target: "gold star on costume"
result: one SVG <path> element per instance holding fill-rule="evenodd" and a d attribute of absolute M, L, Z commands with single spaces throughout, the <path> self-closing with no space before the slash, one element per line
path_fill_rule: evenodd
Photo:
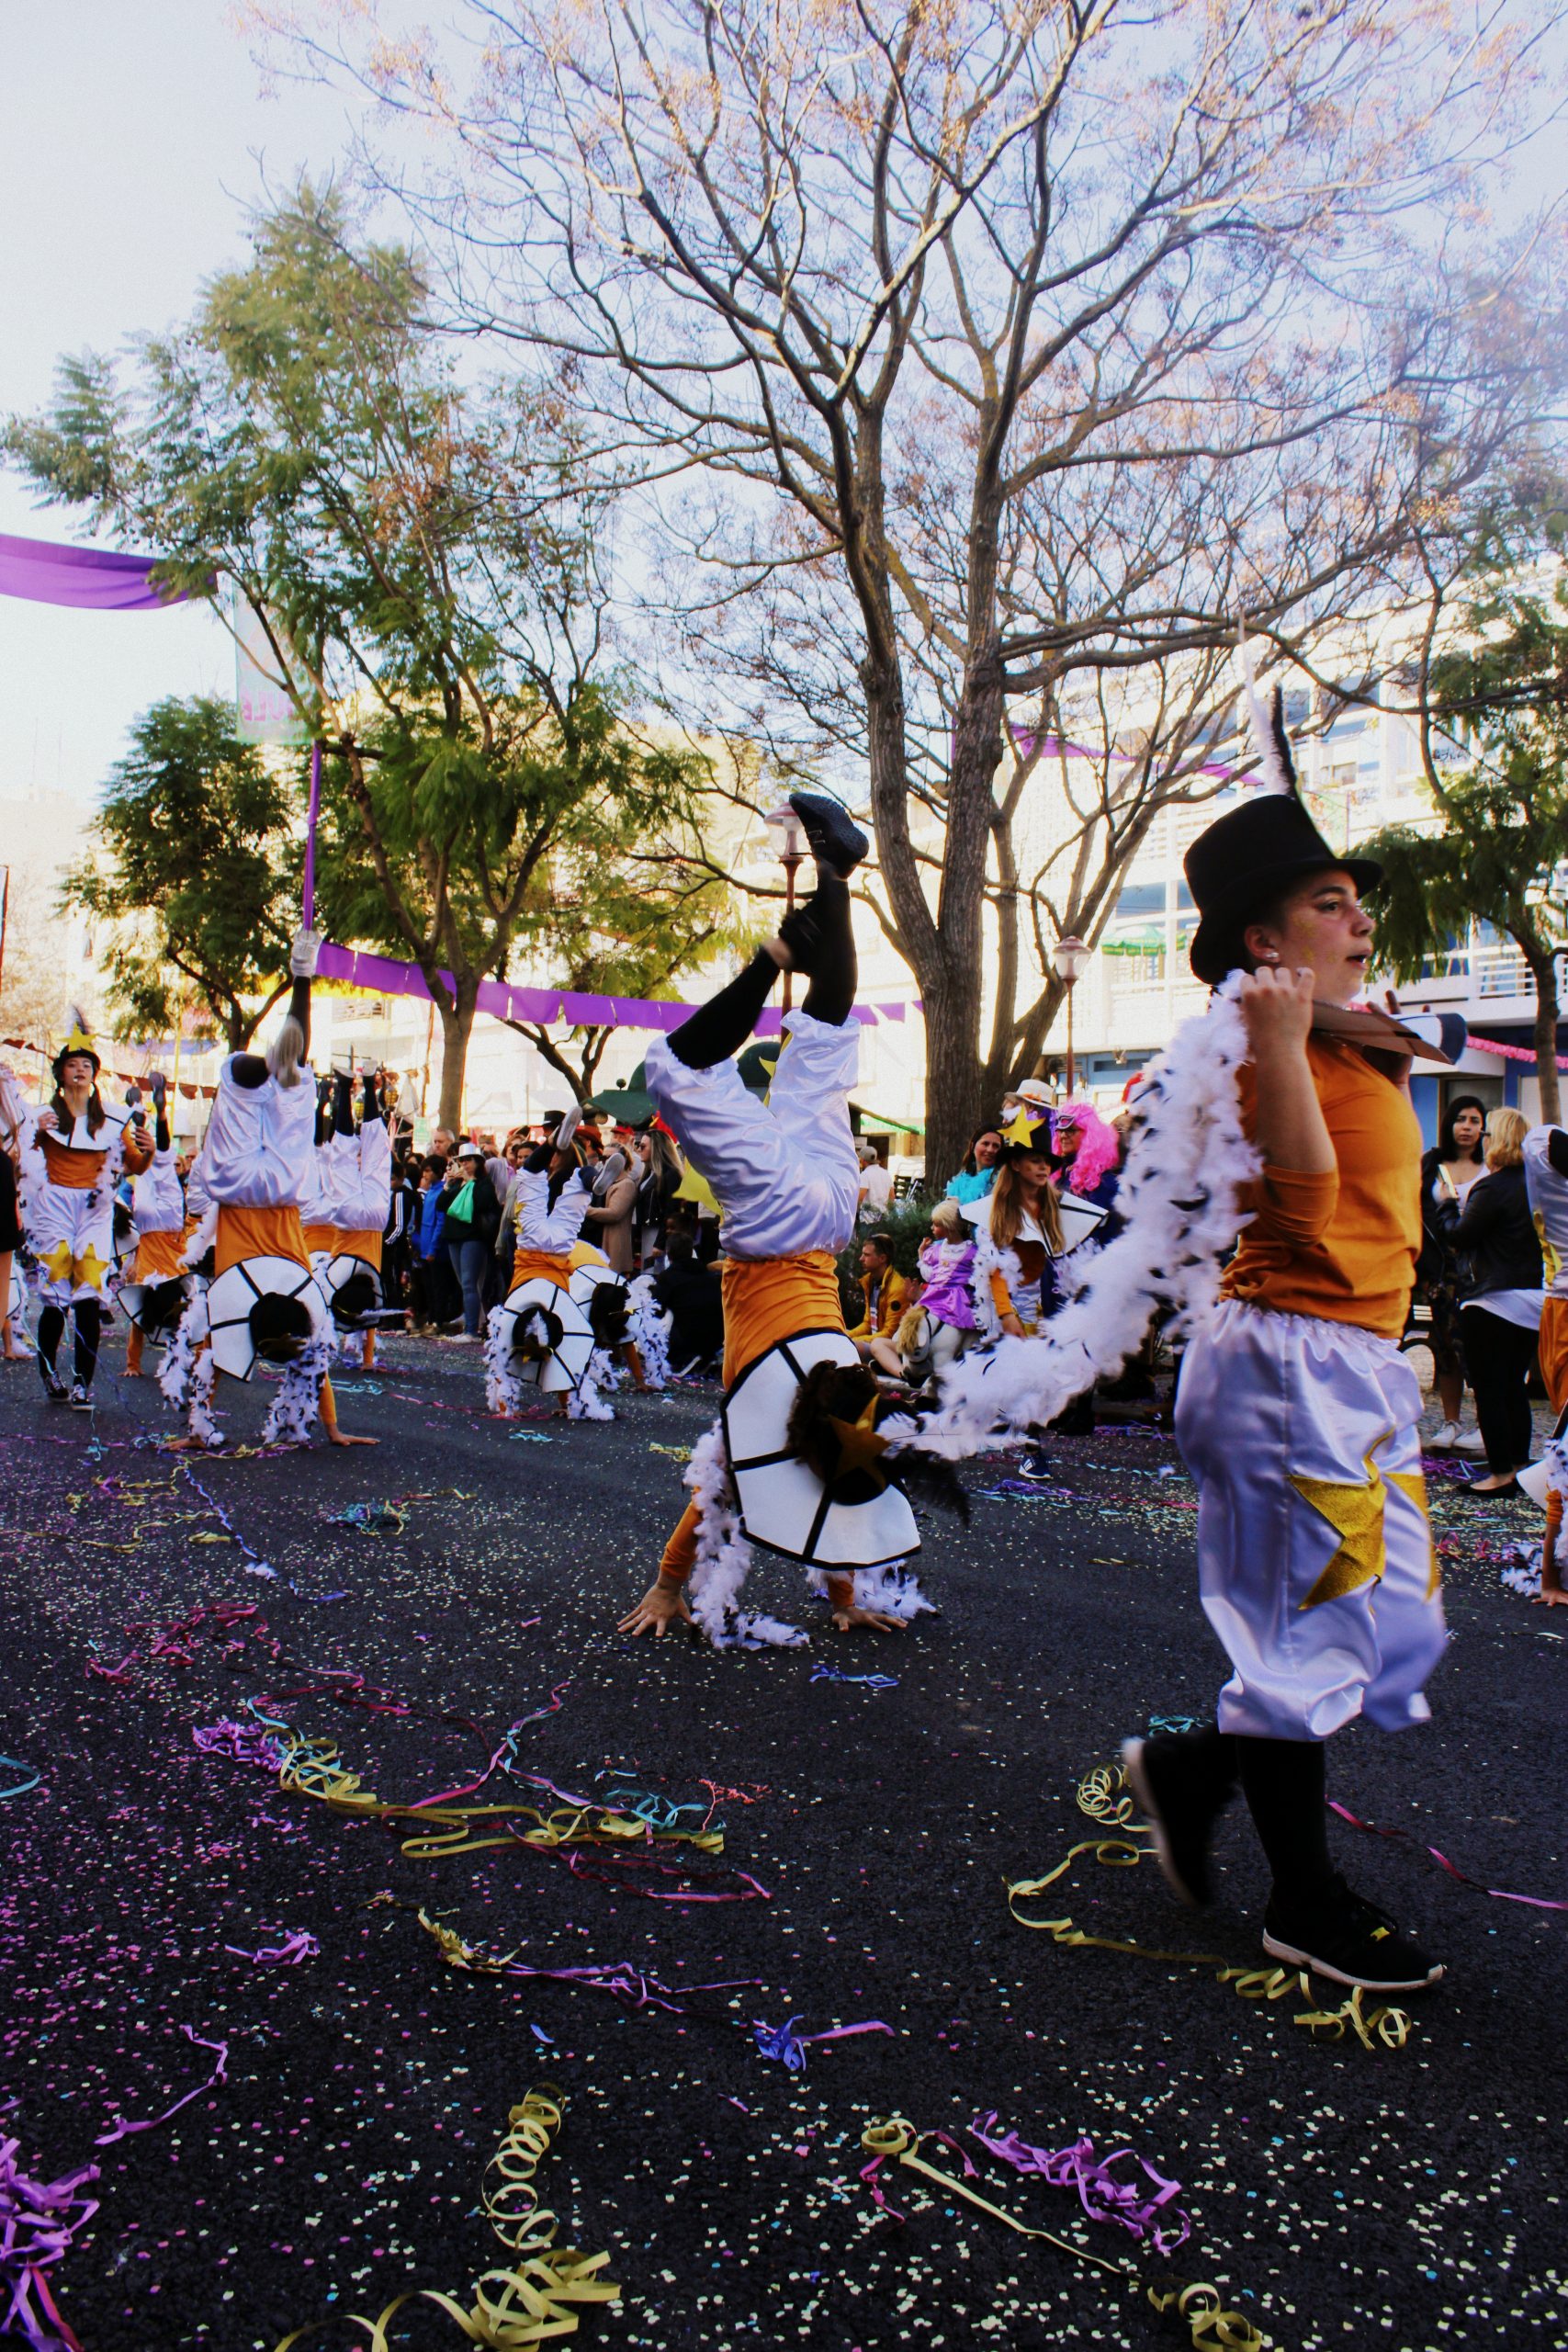
<path fill-rule="evenodd" d="M 39 1261 L 49 1280 L 53 1283 L 61 1283 L 73 1271 L 73 1254 L 71 1240 L 63 1238 L 49 1250 L 40 1254 Z"/>
<path fill-rule="evenodd" d="M 864 1471 L 876 1481 L 880 1490 L 888 1485 L 888 1474 L 881 1465 L 880 1458 L 886 1452 L 889 1441 L 875 1430 L 874 1419 L 879 1399 L 873 1399 L 853 1423 L 829 1416 L 829 1424 L 840 1444 L 840 1455 L 835 1487 L 856 1471 Z"/>
<path fill-rule="evenodd" d="M 1002 1131 L 1001 1139 L 1004 1144 L 1026 1147 L 1035 1140 L 1035 1130 L 1047 1115 L 1042 1113 L 1031 1118 L 1026 1108 L 1021 1108 L 1009 1126 Z"/>
<path fill-rule="evenodd" d="M 1368 1476 L 1365 1483 L 1331 1481 L 1287 1473 L 1288 1482 L 1340 1537 L 1339 1544 L 1300 1607 L 1304 1611 L 1339 1598 L 1382 1577 L 1385 1567 L 1384 1511 L 1387 1487 L 1372 1456 L 1394 1431 L 1386 1430 L 1363 1458 Z"/>
<path fill-rule="evenodd" d="M 98 1291 L 103 1289 L 103 1278 L 108 1270 L 108 1262 L 98 1256 L 93 1245 L 89 1243 L 86 1252 L 72 1261 L 73 1281 L 79 1285 L 85 1283 Z"/>
<path fill-rule="evenodd" d="M 1425 1598 L 1429 1600 L 1438 1592 L 1441 1581 L 1440 1565 L 1435 1544 L 1431 1537 L 1424 1476 L 1421 1472 L 1392 1472 L 1386 1473 L 1388 1483 L 1397 1487 L 1420 1512 L 1427 1528 L 1429 1545 L 1429 1578 Z"/>

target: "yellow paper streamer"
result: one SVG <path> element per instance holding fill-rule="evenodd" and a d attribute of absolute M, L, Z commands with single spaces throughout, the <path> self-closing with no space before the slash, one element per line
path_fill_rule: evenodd
<path fill-rule="evenodd" d="M 1024 2223 L 959 2180 L 927 2163 L 918 2153 L 922 2136 L 903 2116 L 873 2119 L 863 2133 L 862 2146 L 868 2154 L 896 2162 L 932 2182 L 942 2195 L 959 2199 L 1025 2237 L 1043 2239 L 1076 2258 L 1134 2286 L 1143 2283 L 1135 2267 L 1094 2255 L 1080 2245 Z M 1218 2290 L 1206 2283 L 1174 2282 L 1168 2288 L 1147 2285 L 1149 2303 L 1161 2313 L 1174 2309 L 1188 2324 L 1195 2352 L 1263 2352 L 1269 2340 L 1242 2314 L 1225 2307 Z"/>
<path fill-rule="evenodd" d="M 309 1796 L 350 1817 L 410 1820 L 434 1826 L 402 1841 L 400 1851 L 410 1859 L 434 1860 L 498 1846 L 525 1845 L 540 1850 L 594 1844 L 686 1844 L 706 1854 L 722 1854 L 725 1835 L 719 1827 L 698 1830 L 655 1826 L 629 1814 L 591 1804 L 562 1804 L 547 1812 L 519 1801 L 477 1805 L 410 1805 L 384 1803 L 365 1787 L 360 1777 L 341 1766 L 337 1746 L 326 1740 L 287 1731 L 278 1782 L 282 1791 Z M 486 1820 L 532 1823 L 528 1829 L 508 1828 L 494 1836 L 475 1836 L 474 1825 Z"/>
<path fill-rule="evenodd" d="M 502 2245 L 525 2257 L 514 2268 L 488 2270 L 471 2286 L 468 2309 L 440 2290 L 412 2290 L 393 2299 L 376 2317 L 346 2313 L 347 2324 L 366 2332 L 370 2352 L 392 2352 L 387 2330 L 399 2312 L 412 2303 L 425 2301 L 440 2308 L 472 2343 L 497 2352 L 528 2352 L 544 2342 L 578 2332 L 581 2306 L 619 2302 L 619 2284 L 596 2276 L 609 2261 L 608 2254 L 588 2256 L 553 2245 L 558 2217 L 539 2207 L 532 2178 L 564 2116 L 564 2095 L 556 2085 L 537 2085 L 508 2115 L 508 2132 L 486 2169 L 481 2187 L 481 2207 Z M 335 2322 L 323 2319 L 294 2331 L 276 2346 L 273 2352 L 287 2352 Z M 493 2191 L 488 2183 L 496 2171 L 501 2180 Z"/>
<path fill-rule="evenodd" d="M 1314 1998 L 1309 1973 L 1280 1968 L 1243 1968 L 1228 1963 L 1222 1955 L 1168 1951 L 1089 1934 L 1078 1928 L 1071 1918 L 1032 1919 L 1020 1913 L 1017 1902 L 1036 1900 L 1066 1874 L 1079 1856 L 1089 1853 L 1105 1867 L 1132 1868 L 1154 1853 L 1154 1846 L 1117 1837 L 1080 1840 L 1052 1871 L 1038 1878 L 1004 1883 L 1009 1909 L 1017 1923 L 1032 1931 L 1049 1933 L 1055 1944 L 1066 1949 L 1100 1949 L 1173 1965 L 1209 1967 L 1242 1998 L 1272 2002 L 1294 1994 L 1309 2004 L 1292 2021 L 1317 2037 L 1341 2041 L 1349 2032 L 1367 2049 L 1404 2047 L 1413 2027 L 1408 2012 L 1389 2005 L 1367 2011 L 1358 1986 L 1337 2010 L 1310 2006 Z M 1096 1766 L 1079 1783 L 1077 1799 L 1080 1811 L 1096 1822 L 1118 1827 L 1128 1826 L 1136 1815 L 1122 1766 Z"/>

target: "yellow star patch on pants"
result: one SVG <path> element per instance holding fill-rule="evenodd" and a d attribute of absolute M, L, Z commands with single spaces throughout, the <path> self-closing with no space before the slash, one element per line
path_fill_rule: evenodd
<path fill-rule="evenodd" d="M 62 1238 L 48 1250 L 40 1254 L 39 1261 L 49 1280 L 53 1283 L 61 1283 L 73 1271 L 73 1252 L 72 1241 L 68 1238 Z"/>
<path fill-rule="evenodd" d="M 1382 1577 L 1385 1566 L 1384 1517 L 1387 1486 L 1372 1457 L 1394 1432 L 1385 1430 L 1363 1458 L 1368 1476 L 1365 1482 L 1336 1481 L 1287 1473 L 1288 1482 L 1341 1538 L 1337 1547 L 1300 1607 L 1304 1611 L 1342 1597 Z"/>
<path fill-rule="evenodd" d="M 99 1256 L 90 1242 L 85 1253 L 72 1261 L 73 1280 L 79 1285 L 86 1284 L 98 1291 L 102 1291 L 104 1276 L 108 1270 L 108 1262 Z"/>

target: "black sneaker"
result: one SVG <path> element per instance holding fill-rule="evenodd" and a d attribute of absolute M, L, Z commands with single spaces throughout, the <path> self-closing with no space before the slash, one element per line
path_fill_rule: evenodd
<path fill-rule="evenodd" d="M 1227 1799 L 1192 1770 L 1175 1743 L 1131 1738 L 1123 1743 L 1122 1751 L 1128 1784 L 1136 1804 L 1153 1831 L 1159 1867 L 1170 1889 L 1190 1908 L 1206 1908 L 1214 1898 L 1208 1860 L 1213 1828 Z"/>
<path fill-rule="evenodd" d="M 53 1368 L 40 1353 L 36 1358 L 39 1373 L 49 1400 L 53 1403 L 64 1402 L 68 1393 L 65 1385 Z"/>
<path fill-rule="evenodd" d="M 1290 1905 L 1272 1895 L 1266 1913 L 1262 1944 L 1271 1959 L 1351 1987 L 1383 1993 L 1422 1990 L 1433 1984 L 1445 1974 L 1444 1964 L 1434 1962 L 1410 1939 L 1402 1934 L 1387 1913 L 1347 1886 L 1342 1877 L 1336 1876 L 1317 1897 Z"/>
<path fill-rule="evenodd" d="M 866 855 L 869 841 L 840 803 L 824 796 L 802 792 L 789 795 L 789 805 L 803 825 L 814 858 L 845 879 Z"/>
<path fill-rule="evenodd" d="M 68 1401 L 72 1410 L 87 1411 L 92 1409 L 90 1394 L 81 1380 L 75 1380 L 70 1388 Z"/>

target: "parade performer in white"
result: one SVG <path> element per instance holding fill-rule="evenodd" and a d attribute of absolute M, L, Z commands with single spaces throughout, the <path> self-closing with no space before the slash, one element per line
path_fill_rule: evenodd
<path fill-rule="evenodd" d="M 492 1411 L 508 1418 L 519 1411 L 526 1387 L 558 1398 L 562 1412 L 574 1418 L 606 1419 L 611 1411 L 599 1396 L 593 1358 L 605 1343 L 598 1298 L 603 1283 L 604 1310 L 625 1300 L 625 1289 L 598 1253 L 580 1240 L 593 1194 L 575 1141 L 581 1111 L 574 1107 L 561 1121 L 550 1141 L 536 1148 L 519 1169 L 508 1196 L 506 1214 L 516 1230 L 508 1297 L 490 1315 L 486 1342 L 487 1398 Z M 476 1164 L 475 1182 L 488 1182 L 481 1163 Z"/>
<path fill-rule="evenodd" d="M 1190 953 L 1198 978 L 1230 989 L 1246 1030 L 1241 1121 L 1262 1163 L 1242 1206 L 1250 1213 L 1214 1311 L 1194 1333 L 1182 1368 L 1176 1433 L 1198 1487 L 1200 1589 L 1203 1608 L 1232 1664 L 1213 1725 L 1126 1743 L 1129 1781 L 1154 1827 L 1167 1879 L 1189 1903 L 1210 1901 L 1209 1847 L 1217 1816 L 1239 1782 L 1273 1874 L 1262 1939 L 1269 1956 L 1354 1986 L 1386 1992 L 1429 1985 L 1443 1971 L 1375 1905 L 1351 1891 L 1334 1867 L 1326 1839 L 1325 1741 L 1357 1718 L 1396 1731 L 1428 1719 L 1424 1687 L 1445 1645 L 1443 1616 L 1419 1457 L 1420 1386 L 1399 1349 L 1421 1238 L 1417 1178 L 1422 1140 L 1407 1091 L 1411 1035 L 1371 1009 L 1355 1009 L 1372 947 L 1372 923 L 1359 899 L 1380 869 L 1329 849 L 1297 796 L 1276 696 L 1267 790 L 1219 819 L 1192 846 L 1185 868 L 1201 919 Z"/>
<path fill-rule="evenodd" d="M 220 1442 L 209 1413 L 212 1385 L 219 1374 L 247 1382 L 262 1362 L 283 1365 L 286 1377 L 263 1430 L 264 1442 L 306 1442 L 318 1408 L 330 1442 L 340 1445 L 376 1443 L 340 1430 L 328 1372 L 330 1317 L 305 1250 L 299 1206 L 314 1143 L 315 1091 L 302 1060 L 308 1049 L 310 983 L 320 943 L 316 933 L 301 931 L 294 940 L 290 961 L 294 982 L 289 1012 L 267 1056 L 237 1053 L 224 1062 L 199 1164 L 209 1215 L 185 1253 L 192 1262 L 211 1246 L 214 1270 L 209 1290 L 189 1304 L 160 1382 L 170 1399 L 190 1407 L 189 1444 L 209 1446 Z"/>
<path fill-rule="evenodd" d="M 188 1276 L 181 1262 L 186 1223 L 186 1192 L 179 1176 L 167 1114 L 166 1081 L 160 1072 L 149 1083 L 153 1104 L 153 1156 L 151 1165 L 133 1178 L 132 1217 L 138 1242 L 129 1278 L 120 1287 L 116 1303 L 130 1323 L 125 1376 L 141 1377 L 144 1345 L 149 1338 L 156 1344 L 177 1326 L 187 1293 Z"/>
<path fill-rule="evenodd" d="M 49 1103 L 28 1107 L 20 1102 L 14 1073 L 5 1069 L 8 1114 L 19 1136 L 21 1188 L 28 1239 L 39 1264 L 42 1304 L 37 1329 L 37 1363 L 48 1399 L 88 1410 L 101 1331 L 106 1278 L 113 1262 L 114 1193 L 122 1170 L 136 1177 L 152 1162 L 152 1147 L 127 1112 L 104 1104 L 98 1085 L 101 1062 L 80 1012 L 52 1066 L 55 1091 Z M 68 1390 L 55 1365 L 68 1316 L 73 1324 L 73 1378 Z"/>
<path fill-rule="evenodd" d="M 896 1589 L 879 1573 L 916 1552 L 919 1539 L 908 1501 L 892 1477 L 875 1377 L 846 1334 L 834 1260 L 854 1232 L 861 1177 L 847 1108 L 857 1063 L 857 1031 L 852 1016 L 856 970 L 847 877 L 866 850 L 866 839 L 838 804 L 816 795 L 790 797 L 817 859 L 818 888 L 734 981 L 648 1053 L 646 1080 L 660 1114 L 721 1203 L 726 1390 L 722 1425 L 696 1450 L 688 1477 L 694 1497 L 668 1544 L 654 1584 L 622 1623 L 622 1631 L 660 1634 L 694 1613 L 712 1638 L 799 1639 L 795 1629 L 738 1617 L 735 1605 L 751 1540 L 810 1566 L 825 1582 L 835 1627 L 900 1628 Z M 802 1009 L 785 1014 L 784 1045 L 765 1104 L 747 1089 L 731 1057 L 747 1040 L 782 968 L 802 971 L 810 981 Z"/>
<path fill-rule="evenodd" d="M 367 1070 L 363 1081 L 362 1120 L 356 1131 L 353 1110 L 353 1076 L 348 1072 L 335 1073 L 332 1134 L 324 1148 L 327 1166 L 327 1200 L 333 1227 L 329 1251 L 320 1274 L 337 1326 L 359 1336 L 362 1366 L 367 1371 L 375 1368 L 375 1317 L 381 1311 L 383 1244 L 391 1195 L 391 1148 L 387 1120 L 378 1097 L 374 1075 Z"/>

